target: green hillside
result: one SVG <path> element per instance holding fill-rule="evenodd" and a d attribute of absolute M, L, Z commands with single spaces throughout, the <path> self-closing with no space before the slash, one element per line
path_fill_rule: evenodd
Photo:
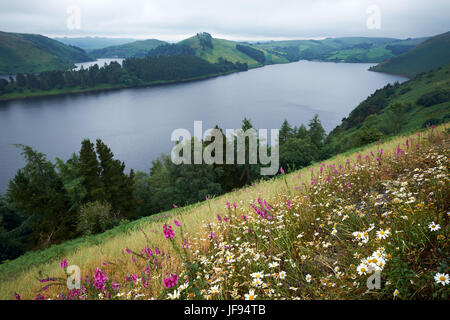
<path fill-rule="evenodd" d="M 239 43 L 234 41 L 212 38 L 208 33 L 202 33 L 177 43 L 181 45 L 186 45 L 194 49 L 195 55 L 204 59 L 212 63 L 218 62 L 219 58 L 225 59 L 234 63 L 238 62 L 243 63 L 247 63 L 250 68 L 261 66 L 261 63 L 243 52 L 239 51 L 236 47 Z M 287 59 L 271 53 L 265 50 L 260 50 L 264 53 L 265 59 L 264 64 L 285 63 L 289 62 Z"/>
<path fill-rule="evenodd" d="M 450 64 L 436 70 L 419 74 L 415 78 L 401 84 L 388 85 L 378 90 L 361 103 L 328 136 L 327 143 L 329 147 L 327 151 L 332 154 L 358 147 L 385 137 L 426 127 L 430 125 L 444 123 L 450 120 Z"/>
<path fill-rule="evenodd" d="M 94 37 L 76 37 L 72 38 L 66 37 L 58 37 L 54 39 L 68 45 L 76 46 L 88 52 L 92 50 L 100 49 L 112 46 L 117 46 L 136 41 L 135 39 L 129 38 L 116 38 Z"/>
<path fill-rule="evenodd" d="M 301 59 L 310 60 L 317 60 L 335 62 L 380 62 L 393 57 L 410 49 L 423 42 L 426 38 L 410 39 L 402 40 L 391 38 L 343 37 L 345 38 L 329 38 L 322 40 L 301 40 L 279 41 L 273 41 L 262 43 L 257 43 L 255 46 L 277 55 L 284 57 L 290 61 L 296 61 Z"/>
<path fill-rule="evenodd" d="M 83 62 L 92 60 L 85 51 L 77 47 L 69 46 L 57 41 L 41 35 L 29 34 L 9 33 L 0 31 L 0 74 L 31 73 L 35 73 L 50 70 L 62 70 L 71 68 L 77 62 Z"/>
<path fill-rule="evenodd" d="M 446 33 L 432 37 L 409 51 L 387 61 L 381 63 L 370 70 L 376 71 L 404 75 L 411 78 L 419 73 L 428 71 L 445 65 L 450 63 L 450 32 L 446 32 Z"/>
<path fill-rule="evenodd" d="M 155 39 L 150 39 L 146 40 L 142 40 L 116 46 L 112 46 L 101 49 L 90 51 L 90 53 L 93 57 L 100 58 L 116 58 L 145 57 L 149 51 L 159 46 L 167 43 L 163 41 Z"/>

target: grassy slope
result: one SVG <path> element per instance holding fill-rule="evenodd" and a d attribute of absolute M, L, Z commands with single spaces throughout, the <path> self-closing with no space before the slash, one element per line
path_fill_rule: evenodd
<path fill-rule="evenodd" d="M 59 261 L 63 258 L 67 258 L 70 263 L 80 266 L 82 272 L 92 271 L 106 261 L 114 261 L 126 247 L 132 250 L 139 250 L 146 242 L 144 235 L 137 229 L 142 228 L 152 244 L 165 251 L 170 250 L 171 246 L 161 233 L 163 223 L 170 222 L 175 216 L 183 223 L 186 236 L 198 234 L 204 230 L 204 223 L 213 222 L 216 218 L 215 212 L 222 212 L 226 201 L 235 202 L 240 206 L 247 206 L 250 200 L 254 201 L 259 196 L 267 199 L 277 196 L 281 190 L 286 190 L 286 183 L 281 177 L 261 182 L 249 188 L 230 193 L 189 207 L 176 209 L 150 217 L 143 218 L 125 225 L 119 226 L 102 234 L 70 241 L 39 252 L 31 252 L 15 260 L 6 262 L 0 265 L 0 299 L 10 299 L 15 292 L 20 292 L 23 297 L 33 297 L 40 285 L 36 280 L 42 270 L 43 276 L 60 274 Z M 371 145 L 344 153 L 327 160 L 327 163 L 342 164 L 349 158 L 355 158 L 360 153 L 367 154 L 372 151 L 382 148 L 387 151 L 396 149 L 397 145 L 405 141 L 405 136 L 398 136 L 378 146 Z M 316 163 L 286 176 L 286 180 L 291 192 L 295 192 L 295 186 L 299 186 L 303 182 L 308 183 L 310 178 L 310 172 L 313 167 L 317 173 L 322 163 Z M 434 130 L 446 131 L 446 126 L 439 126 Z M 130 268 L 133 263 L 129 262 Z"/>
<path fill-rule="evenodd" d="M 13 74 L 21 72 L 26 73 L 31 73 L 40 72 L 48 70 L 65 69 L 72 67 L 75 62 L 80 62 L 92 60 L 82 49 L 66 45 L 55 40 L 39 35 L 0 32 L 0 74 Z"/>
<path fill-rule="evenodd" d="M 389 38 L 344 37 L 346 38 L 329 38 L 322 40 L 302 40 L 280 41 L 274 41 L 266 43 L 261 43 L 256 45 L 257 47 L 277 53 L 282 54 L 283 48 L 290 47 L 297 47 L 302 58 L 315 60 L 353 62 L 380 62 L 395 56 L 393 52 L 387 48 L 388 45 L 405 46 L 417 45 L 427 38 L 401 40 Z"/>
<path fill-rule="evenodd" d="M 435 36 L 429 39 L 407 52 L 382 63 L 381 63 L 373 68 L 374 71 L 384 72 L 394 74 L 400 74 L 411 78 L 419 73 L 428 71 L 450 63 L 450 32 L 449 32 Z"/>
<path fill-rule="evenodd" d="M 146 56 L 147 52 L 163 44 L 166 44 L 166 42 L 160 40 L 154 39 L 150 39 L 146 40 L 142 40 L 116 46 L 112 46 L 96 50 L 90 51 L 90 53 L 93 57 L 100 58 L 116 58 L 114 57 L 122 58 L 137 57 L 135 56 L 141 57 Z"/>
<path fill-rule="evenodd" d="M 421 96 L 437 89 L 450 90 L 450 64 L 438 70 L 417 77 L 401 84 L 394 94 L 389 99 L 389 105 L 393 104 L 397 102 L 410 103 L 412 107 L 406 114 L 405 119 L 405 125 L 402 131 L 408 131 L 420 129 L 424 123 L 430 119 L 437 119 L 441 120 L 450 116 L 450 101 L 439 104 L 429 107 L 424 107 L 416 103 Z M 365 120 L 360 126 L 350 128 L 343 132 L 339 132 L 335 137 L 342 141 L 357 133 L 358 129 L 365 124 Z M 389 116 L 386 111 L 390 108 L 386 108 L 377 116 L 378 126 L 383 126 Z"/>
<path fill-rule="evenodd" d="M 208 48 L 204 49 L 200 46 L 200 42 L 196 36 L 189 38 L 184 40 L 179 43 L 184 44 L 189 46 L 195 50 L 196 55 L 212 63 L 217 62 L 220 57 L 232 62 L 247 63 L 250 69 L 262 65 L 258 62 L 244 53 L 236 49 L 236 45 L 238 42 L 228 40 L 212 38 L 213 49 Z M 279 63 L 287 63 L 287 60 L 278 56 L 269 53 L 263 49 L 266 59 L 266 64 Z"/>

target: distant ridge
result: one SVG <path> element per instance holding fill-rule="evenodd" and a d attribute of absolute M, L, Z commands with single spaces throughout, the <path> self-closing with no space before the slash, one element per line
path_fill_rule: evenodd
<path fill-rule="evenodd" d="M 150 50 L 154 49 L 163 44 L 167 44 L 167 42 L 155 39 L 150 39 L 146 40 L 141 40 L 128 43 L 121 45 L 114 46 L 110 46 L 105 48 L 96 50 L 92 50 L 90 53 L 93 57 L 98 58 L 129 58 L 133 57 L 140 58 L 145 57 Z"/>
<path fill-rule="evenodd" d="M 31 34 L 9 33 L 0 31 L 0 74 L 34 73 L 51 70 L 64 70 L 73 67 L 75 63 L 93 60 L 83 49 L 73 46 L 66 45 L 60 42 L 41 35 Z"/>
<path fill-rule="evenodd" d="M 420 73 L 429 71 L 446 65 L 450 63 L 450 31 L 430 38 L 416 47 L 407 52 L 379 64 L 371 69 L 373 71 L 383 72 L 387 73 L 403 75 L 412 78 Z"/>
<path fill-rule="evenodd" d="M 117 38 L 95 37 L 76 37 L 72 38 L 66 37 L 56 37 L 52 38 L 63 43 L 67 45 L 71 45 L 76 46 L 81 48 L 87 52 L 94 50 L 100 49 L 111 46 L 117 46 L 136 41 L 135 39 L 129 38 Z"/>

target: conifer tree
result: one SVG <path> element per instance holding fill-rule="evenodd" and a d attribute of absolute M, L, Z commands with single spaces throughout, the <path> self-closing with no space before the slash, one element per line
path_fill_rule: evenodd
<path fill-rule="evenodd" d="M 311 142 L 319 149 L 322 147 L 326 136 L 325 131 L 317 114 L 313 117 L 313 118 L 309 123 L 309 132 L 308 132 L 311 139 Z"/>
<path fill-rule="evenodd" d="M 83 179 L 83 184 L 86 189 L 87 193 L 86 201 L 90 202 L 96 200 L 103 201 L 105 197 L 102 182 L 100 179 L 101 168 L 99 163 L 94 148 L 94 144 L 88 139 L 82 140 L 82 146 L 80 152 L 79 166 L 79 170 L 80 174 Z"/>
<path fill-rule="evenodd" d="M 104 189 L 104 200 L 111 204 L 113 212 L 120 214 L 125 217 L 131 217 L 134 213 L 136 202 L 133 195 L 134 172 L 132 171 L 129 176 L 124 173 L 125 168 L 125 164 L 119 160 L 114 159 L 114 155 L 108 146 L 107 146 L 99 138 L 96 143 L 96 148 L 101 169 L 100 175 L 100 179 Z"/>
<path fill-rule="evenodd" d="M 281 145 L 285 143 L 288 139 L 288 138 L 292 136 L 294 132 L 287 120 L 284 120 L 279 132 L 279 144 Z"/>

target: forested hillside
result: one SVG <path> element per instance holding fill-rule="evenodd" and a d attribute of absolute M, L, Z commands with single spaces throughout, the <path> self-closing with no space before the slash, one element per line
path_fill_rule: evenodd
<path fill-rule="evenodd" d="M 378 140 L 383 137 L 417 129 L 450 121 L 450 64 L 435 70 L 419 74 L 409 81 L 399 84 L 388 85 L 378 90 L 361 103 L 351 112 L 349 116 L 343 119 L 341 124 L 331 131 L 327 138 L 327 149 L 323 152 L 333 154 L 364 145 Z"/>

